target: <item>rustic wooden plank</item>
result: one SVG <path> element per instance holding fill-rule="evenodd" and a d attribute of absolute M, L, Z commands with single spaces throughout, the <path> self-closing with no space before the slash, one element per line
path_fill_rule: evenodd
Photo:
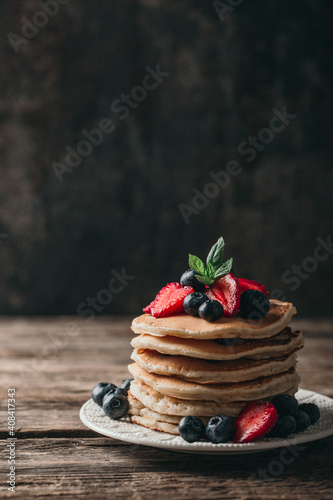
<path fill-rule="evenodd" d="M 305 445 L 292 453 L 287 450 L 284 455 L 291 463 L 284 466 L 281 461 L 281 449 L 252 455 L 224 456 L 199 456 L 169 452 L 152 448 L 133 445 L 105 438 L 89 439 L 27 439 L 18 442 L 17 453 L 19 458 L 17 491 L 16 498 L 41 498 L 61 496 L 71 498 L 125 498 L 146 499 L 174 497 L 187 499 L 244 498 L 330 498 L 333 482 L 330 470 L 332 465 L 333 437 L 325 440 Z M 260 471 L 265 471 L 265 477 L 258 478 Z M 8 498 L 10 494 L 5 493 L 2 498 Z"/>

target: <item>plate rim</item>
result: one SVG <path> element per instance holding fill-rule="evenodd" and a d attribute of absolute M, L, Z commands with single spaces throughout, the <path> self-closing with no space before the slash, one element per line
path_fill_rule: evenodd
<path fill-rule="evenodd" d="M 107 437 L 136 445 L 140 445 L 173 451 L 180 451 L 185 453 L 228 454 L 238 454 L 273 450 L 288 446 L 293 446 L 319 440 L 333 435 L 333 426 L 315 433 L 295 435 L 291 438 L 274 438 L 274 442 L 270 440 L 260 441 L 256 441 L 249 443 L 222 443 L 216 444 L 205 441 L 201 441 L 194 443 L 189 443 L 185 442 L 179 443 L 172 442 L 168 443 L 162 440 L 161 441 L 145 436 L 141 438 L 130 434 L 125 437 L 126 431 L 122 432 L 105 429 L 88 418 L 85 413 L 86 409 L 91 403 L 95 404 L 91 398 L 81 406 L 79 416 L 82 423 L 87 427 L 97 433 Z M 300 388 L 299 391 L 303 391 L 305 397 L 320 397 L 330 401 L 333 409 L 333 398 L 316 392 Z M 142 428 L 137 424 L 127 421 L 122 423 L 136 426 Z M 144 428 L 146 432 L 158 433 L 159 431 Z M 117 425 L 121 424 L 121 420 L 117 420 Z"/>

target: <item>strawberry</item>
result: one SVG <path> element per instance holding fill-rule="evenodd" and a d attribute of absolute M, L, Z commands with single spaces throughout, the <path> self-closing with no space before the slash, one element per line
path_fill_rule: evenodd
<path fill-rule="evenodd" d="M 217 279 L 205 292 L 210 299 L 219 301 L 222 304 L 224 311 L 223 317 L 231 317 L 236 315 L 239 309 L 240 299 L 240 289 L 237 278 L 235 276 L 231 271 L 229 273 Z"/>
<path fill-rule="evenodd" d="M 151 312 L 152 307 L 155 301 L 155 298 L 151 303 L 144 308 L 143 307 L 143 312 L 146 313 L 150 314 Z"/>
<path fill-rule="evenodd" d="M 175 282 L 168 284 L 160 290 L 156 297 L 147 307 L 143 309 L 145 313 L 146 312 L 150 312 L 154 317 L 162 317 L 177 314 L 184 312 L 183 303 L 185 297 L 190 293 L 194 292 L 193 288 L 188 286 L 183 287 L 180 283 Z"/>
<path fill-rule="evenodd" d="M 253 441 L 269 433 L 276 424 L 278 418 L 278 414 L 273 404 L 267 401 L 265 402 L 255 402 L 255 401 L 247 404 L 240 414 L 235 423 L 235 428 L 234 443 L 245 443 Z"/>
<path fill-rule="evenodd" d="M 238 280 L 240 287 L 241 294 L 246 291 L 249 290 L 257 290 L 262 292 L 268 296 L 269 292 L 266 290 L 265 285 L 260 284 L 260 283 L 255 281 L 242 278 L 238 278 Z"/>

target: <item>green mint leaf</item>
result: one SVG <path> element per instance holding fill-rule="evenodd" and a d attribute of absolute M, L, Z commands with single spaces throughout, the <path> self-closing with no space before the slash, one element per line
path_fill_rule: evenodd
<path fill-rule="evenodd" d="M 192 270 L 201 275 L 206 276 L 207 274 L 206 267 L 204 263 L 198 257 L 191 254 L 189 254 L 189 265 Z"/>
<path fill-rule="evenodd" d="M 205 276 L 195 275 L 195 278 L 203 284 L 209 286 L 214 283 L 215 279 L 216 278 L 211 278 L 207 276 Z"/>
<path fill-rule="evenodd" d="M 214 278 L 215 274 L 215 270 L 213 264 L 210 262 L 208 262 L 206 266 L 207 272 L 209 278 Z"/>
<path fill-rule="evenodd" d="M 207 266 L 209 262 L 213 265 L 214 269 L 217 269 L 221 267 L 223 263 L 224 249 L 225 244 L 224 241 L 223 237 L 220 237 L 217 241 L 212 247 L 209 253 L 206 260 Z"/>
<path fill-rule="evenodd" d="M 225 275 L 229 273 L 231 270 L 233 262 L 233 259 L 231 258 L 223 264 L 220 268 L 215 271 L 215 279 L 216 279 Z"/>

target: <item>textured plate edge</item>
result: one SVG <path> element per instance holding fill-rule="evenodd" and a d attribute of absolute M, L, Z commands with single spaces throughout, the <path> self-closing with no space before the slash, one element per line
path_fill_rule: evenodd
<path fill-rule="evenodd" d="M 291 438 L 278 441 L 274 438 L 274 443 L 270 441 L 256 442 L 240 444 L 236 443 L 218 444 L 204 442 L 198 443 L 186 443 L 182 444 L 172 443 L 168 443 L 145 437 L 137 438 L 130 435 L 124 437 L 125 430 L 122 434 L 116 431 L 104 430 L 99 426 L 86 417 L 85 412 L 86 407 L 91 404 L 92 400 L 90 399 L 82 405 L 79 415 L 81 422 L 87 427 L 97 433 L 112 439 L 118 440 L 132 444 L 145 446 L 172 451 L 186 453 L 220 455 L 243 454 L 262 452 L 277 449 L 284 447 L 313 442 L 333 435 L 333 426 L 327 429 L 314 434 L 296 435 Z M 329 400 L 333 409 L 333 399 L 325 395 L 304 389 L 299 389 L 308 394 L 304 397 L 320 397 Z M 159 431 L 148 430 L 150 432 L 155 433 Z M 139 427 L 137 424 L 129 424 Z"/>

